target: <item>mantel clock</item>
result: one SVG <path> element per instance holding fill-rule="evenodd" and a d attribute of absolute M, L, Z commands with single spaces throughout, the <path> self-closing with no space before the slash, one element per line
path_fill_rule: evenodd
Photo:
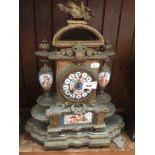
<path fill-rule="evenodd" d="M 112 51 L 110 41 L 105 40 L 101 34 L 94 28 L 88 25 L 88 21 L 92 15 L 91 10 L 82 4 L 78 6 L 72 2 L 68 2 L 66 5 L 58 4 L 60 10 L 70 14 L 74 19 L 67 21 L 67 25 L 58 30 L 53 37 L 52 44 L 54 48 L 50 51 L 50 44 L 44 39 L 40 45 L 39 43 L 39 50 L 34 53 L 40 58 L 40 61 L 43 65 L 38 73 L 39 82 L 45 93 L 37 98 L 37 104 L 31 109 L 32 118 L 27 123 L 25 127 L 26 131 L 31 135 L 31 137 L 40 143 L 44 144 L 45 149 L 65 149 L 69 147 L 79 147 L 85 145 L 89 147 L 98 147 L 109 146 L 110 142 L 114 142 L 117 146 L 121 148 L 124 146 L 124 142 L 123 138 L 120 134 L 124 126 L 124 122 L 121 116 L 115 114 L 115 107 L 111 100 L 111 96 L 107 93 L 104 90 L 110 79 L 111 73 L 108 63 L 110 61 L 110 57 L 116 54 Z M 51 88 L 54 83 L 56 86 L 55 93 L 51 93 Z M 51 60 L 53 65 L 51 66 Z"/>

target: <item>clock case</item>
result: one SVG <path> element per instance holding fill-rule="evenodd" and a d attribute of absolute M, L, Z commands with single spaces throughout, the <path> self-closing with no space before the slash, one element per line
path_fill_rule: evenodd
<path fill-rule="evenodd" d="M 71 146 L 76 147 L 84 146 L 95 147 L 109 146 L 111 141 L 117 144 L 118 147 L 123 147 L 124 142 L 120 135 L 122 130 L 124 126 L 124 122 L 121 116 L 115 114 L 115 107 L 111 100 L 110 95 L 105 93 L 101 99 L 99 92 L 99 88 L 94 89 L 91 94 L 87 97 L 83 99 L 79 100 L 70 99 L 65 96 L 62 88 L 65 78 L 70 74 L 77 71 L 86 72 L 91 75 L 94 81 L 98 81 L 98 75 L 101 67 L 104 63 L 109 61 L 111 56 L 114 56 L 115 53 L 111 50 L 111 44 L 107 41 L 105 41 L 103 37 L 97 30 L 90 26 L 89 26 L 87 22 L 82 20 L 67 20 L 68 25 L 62 28 L 54 35 L 52 43 L 56 50 L 50 51 L 44 49 L 40 51 L 36 51 L 36 56 L 38 56 L 42 59 L 52 61 L 55 63 L 56 73 L 53 78 L 57 79 L 56 80 L 56 92 L 53 96 L 50 93 L 42 95 L 37 99 L 37 104 L 33 107 L 31 111 L 32 117 L 26 124 L 25 129 L 31 136 L 35 140 L 40 143 L 44 144 L 45 149 L 65 149 Z M 88 113 L 91 115 L 91 121 L 87 123 L 83 122 L 72 123 L 64 124 L 65 119 L 69 116 L 79 116 Z M 92 63 L 100 64 L 100 67 L 92 67 Z M 81 36 L 77 37 L 80 32 Z"/>

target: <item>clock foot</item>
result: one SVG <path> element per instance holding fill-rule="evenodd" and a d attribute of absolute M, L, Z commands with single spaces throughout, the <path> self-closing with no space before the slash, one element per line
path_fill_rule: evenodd
<path fill-rule="evenodd" d="M 121 149 L 124 148 L 125 144 L 124 139 L 120 134 L 119 136 L 113 139 L 112 142 L 116 144 L 117 147 Z"/>

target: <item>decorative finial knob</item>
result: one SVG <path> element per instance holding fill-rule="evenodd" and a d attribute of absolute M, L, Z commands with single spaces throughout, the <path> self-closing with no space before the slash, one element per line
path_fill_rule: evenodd
<path fill-rule="evenodd" d="M 39 49 L 42 51 L 49 51 L 50 45 L 46 39 L 45 37 L 39 45 Z"/>

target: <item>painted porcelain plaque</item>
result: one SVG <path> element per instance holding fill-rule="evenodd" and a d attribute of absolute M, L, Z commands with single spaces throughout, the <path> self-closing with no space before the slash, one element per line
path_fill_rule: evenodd
<path fill-rule="evenodd" d="M 53 82 L 53 78 L 51 74 L 49 73 L 45 73 L 47 74 L 41 74 L 39 77 L 39 81 L 41 85 L 43 88 L 43 89 L 48 90 L 51 88 Z"/>
<path fill-rule="evenodd" d="M 77 114 L 65 115 L 64 118 L 64 125 L 77 124 L 87 124 L 92 122 L 92 112 L 86 112 L 88 113 L 81 114 Z"/>
<path fill-rule="evenodd" d="M 108 72 L 100 72 L 99 75 L 99 85 L 102 87 L 107 87 L 105 86 L 109 83 L 110 77 L 110 73 Z"/>

